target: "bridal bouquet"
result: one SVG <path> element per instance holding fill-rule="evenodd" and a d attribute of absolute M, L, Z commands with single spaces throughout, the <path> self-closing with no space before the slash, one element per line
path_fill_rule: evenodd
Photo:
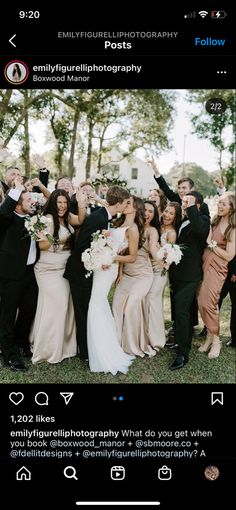
<path fill-rule="evenodd" d="M 42 210 L 46 202 L 46 200 L 44 196 L 40 193 L 32 193 L 32 195 L 34 202 L 33 207 L 34 205 L 34 212 L 39 215 L 43 214 L 42 213 Z"/>
<path fill-rule="evenodd" d="M 87 248 L 82 254 L 81 259 L 84 265 L 88 272 L 85 276 L 87 278 L 91 275 L 93 271 L 97 270 L 101 270 L 103 265 L 111 265 L 115 256 L 116 256 L 117 252 L 115 248 L 113 240 L 110 236 L 110 231 L 103 231 L 103 233 L 99 230 L 92 235 L 92 240 L 90 248 Z"/>
<path fill-rule="evenodd" d="M 54 243 L 54 239 L 50 234 L 49 230 L 49 226 L 52 220 L 42 215 L 38 214 L 33 216 L 28 216 L 25 221 L 25 227 L 29 234 L 32 239 L 36 241 L 39 241 L 41 236 L 42 236 L 46 237 L 48 241 L 52 244 Z"/>
<path fill-rule="evenodd" d="M 179 264 L 180 261 L 183 255 L 183 253 L 179 245 L 172 243 L 167 243 L 162 247 L 161 247 L 157 254 L 157 258 L 162 261 L 164 262 L 164 266 L 161 272 L 161 276 L 165 275 L 169 267 L 172 263 Z"/>

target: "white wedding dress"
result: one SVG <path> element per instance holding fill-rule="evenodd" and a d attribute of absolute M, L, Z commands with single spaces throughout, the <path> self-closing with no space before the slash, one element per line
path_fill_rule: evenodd
<path fill-rule="evenodd" d="M 89 305 L 87 327 L 89 365 L 91 372 L 111 372 L 114 376 L 118 371 L 126 374 L 131 363 L 134 357 L 129 355 L 124 352 L 118 340 L 117 332 L 115 323 L 108 300 L 108 296 L 110 289 L 118 274 L 118 263 L 113 263 L 108 270 L 94 271 L 93 278 L 93 283 L 91 297 Z M 117 252 L 121 252 L 128 245 L 125 235 L 126 227 L 118 227 L 120 228 L 110 230 Z"/>

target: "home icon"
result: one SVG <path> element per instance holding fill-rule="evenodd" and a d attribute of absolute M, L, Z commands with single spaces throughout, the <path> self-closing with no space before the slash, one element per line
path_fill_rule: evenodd
<path fill-rule="evenodd" d="M 31 480 L 31 472 L 24 466 L 22 466 L 16 473 L 16 479 L 20 481 L 27 480 Z"/>

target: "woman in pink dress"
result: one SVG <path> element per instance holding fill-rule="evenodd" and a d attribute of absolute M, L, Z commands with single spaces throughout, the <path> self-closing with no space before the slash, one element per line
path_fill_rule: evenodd
<path fill-rule="evenodd" d="M 206 352 L 209 350 L 208 358 L 210 359 L 219 357 L 221 345 L 219 337 L 219 307 L 218 305 L 221 291 L 228 272 L 228 262 L 234 258 L 235 254 L 235 228 L 236 224 L 235 211 L 235 196 L 232 192 L 228 192 L 220 197 L 218 205 L 218 213 L 212 221 L 212 227 L 207 240 L 208 245 L 204 252 L 203 259 L 203 280 L 199 291 L 198 302 L 199 310 L 203 321 L 207 328 L 207 338 L 204 344 L 200 346 L 199 351 Z"/>

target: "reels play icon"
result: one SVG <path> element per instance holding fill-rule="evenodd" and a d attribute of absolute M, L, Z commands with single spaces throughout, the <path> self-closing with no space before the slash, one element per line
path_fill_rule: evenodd
<path fill-rule="evenodd" d="M 123 480 L 125 477 L 125 468 L 122 466 L 113 466 L 111 469 L 110 476 L 111 474 L 111 479 L 116 481 L 119 480 Z"/>

